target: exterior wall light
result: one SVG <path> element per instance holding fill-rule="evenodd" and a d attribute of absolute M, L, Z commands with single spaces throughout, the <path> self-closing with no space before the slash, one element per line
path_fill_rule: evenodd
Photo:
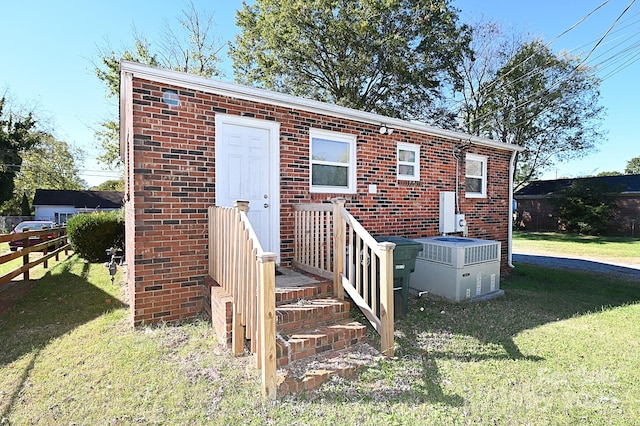
<path fill-rule="evenodd" d="M 390 135 L 393 133 L 394 129 L 388 127 L 384 124 L 382 124 L 379 130 L 379 133 L 382 135 Z"/>

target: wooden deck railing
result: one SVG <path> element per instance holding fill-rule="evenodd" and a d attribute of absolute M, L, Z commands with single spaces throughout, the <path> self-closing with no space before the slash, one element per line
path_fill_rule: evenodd
<path fill-rule="evenodd" d="M 332 243 L 333 233 L 333 206 L 329 204 L 318 204 L 293 204 L 294 214 L 294 255 L 293 266 L 302 270 L 327 278 L 333 278 L 332 266 L 333 260 L 333 247 Z"/>
<path fill-rule="evenodd" d="M 262 371 L 263 397 L 274 400 L 276 396 L 276 362 L 275 269 L 276 253 L 264 252 L 247 217 L 248 202 L 238 201 L 235 208 L 213 206 L 209 208 L 209 275 L 233 297 L 232 344 L 234 354 L 239 355 L 243 353 L 246 339 L 250 342 L 251 352 L 255 354 L 258 368 Z"/>
<path fill-rule="evenodd" d="M 52 229 L 37 230 L 11 234 L 0 235 L 0 242 L 6 242 L 22 240 L 22 248 L 19 250 L 0 255 L 0 265 L 4 264 L 18 258 L 22 257 L 23 261 L 21 266 L 11 271 L 0 277 L 0 288 L 19 275 L 23 273 L 23 280 L 30 280 L 29 272 L 32 268 L 42 263 L 46 269 L 50 258 L 54 257 L 57 262 L 61 251 L 67 252 L 69 248 L 66 232 L 66 227 L 57 227 Z M 35 241 L 28 239 L 31 237 L 39 237 L 51 234 L 55 234 L 55 238 L 49 239 L 39 239 Z M 34 252 L 42 252 L 42 256 L 34 260 L 30 260 L 30 254 Z"/>
<path fill-rule="evenodd" d="M 381 337 L 381 352 L 387 356 L 393 356 L 394 346 L 393 251 L 395 244 L 386 242 L 378 243 L 369 233 L 344 207 L 345 199 L 334 199 L 333 205 L 319 204 L 294 205 L 295 232 L 294 253 L 294 266 L 320 275 L 333 277 L 335 297 L 344 298 L 345 291 L 367 318 Z"/>

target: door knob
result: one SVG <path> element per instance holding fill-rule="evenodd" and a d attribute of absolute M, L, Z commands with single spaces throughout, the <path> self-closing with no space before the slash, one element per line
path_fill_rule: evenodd
<path fill-rule="evenodd" d="M 264 203 L 264 208 L 268 208 L 269 206 L 269 204 L 268 203 Z"/>

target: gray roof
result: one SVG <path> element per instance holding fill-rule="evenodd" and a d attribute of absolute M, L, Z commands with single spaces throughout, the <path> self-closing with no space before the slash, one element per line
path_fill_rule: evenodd
<path fill-rule="evenodd" d="M 640 194 L 640 174 L 634 175 L 608 176 L 596 177 L 574 178 L 551 180 L 532 181 L 528 185 L 514 193 L 514 197 L 517 198 L 548 196 L 568 188 L 575 182 L 579 182 L 588 185 L 596 184 L 601 185 L 605 185 L 612 191 L 616 191 L 625 194 Z"/>
<path fill-rule="evenodd" d="M 87 208 L 94 209 L 98 208 L 105 209 L 117 209 L 123 206 L 123 192 L 119 191 L 101 191 L 79 190 L 61 190 L 37 189 L 33 201 L 33 205 L 47 205 L 70 206 L 77 208 Z"/>

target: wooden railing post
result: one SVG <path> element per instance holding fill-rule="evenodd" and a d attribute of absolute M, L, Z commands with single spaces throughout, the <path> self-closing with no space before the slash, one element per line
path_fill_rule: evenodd
<path fill-rule="evenodd" d="M 343 198 L 336 198 L 332 200 L 333 206 L 333 219 L 332 217 L 334 242 L 333 249 L 334 262 L 333 273 L 333 288 L 334 296 L 339 299 L 344 299 L 344 288 L 343 288 L 341 275 L 345 272 L 346 245 L 345 238 L 345 227 L 341 212 L 344 207 L 346 200 Z"/>
<path fill-rule="evenodd" d="M 275 264 L 277 257 L 276 253 L 267 252 L 257 256 L 259 270 L 258 273 L 258 283 L 259 301 L 258 305 L 259 313 L 259 342 L 261 342 L 262 347 L 259 353 L 262 372 L 263 398 L 274 400 L 276 397 L 277 388 L 276 375 L 276 331 L 275 296 Z"/>
<path fill-rule="evenodd" d="M 391 357 L 394 353 L 394 304 L 393 251 L 395 244 L 387 242 L 379 243 L 382 254 L 380 257 L 380 316 L 381 328 L 380 332 L 381 340 L 381 351 L 384 356 Z"/>
<path fill-rule="evenodd" d="M 240 200 L 236 200 L 235 202 L 234 200 L 234 207 L 241 211 L 245 213 L 247 213 L 249 204 L 249 201 Z"/>

